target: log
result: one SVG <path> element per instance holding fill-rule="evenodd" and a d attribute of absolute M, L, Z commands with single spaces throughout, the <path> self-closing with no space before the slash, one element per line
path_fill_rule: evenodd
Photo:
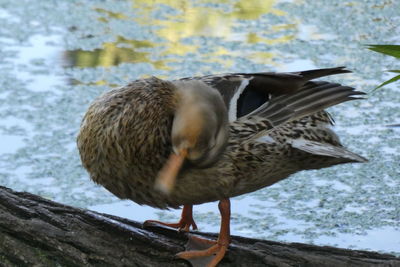
<path fill-rule="evenodd" d="M 26 192 L 17 192 L 0 186 L 0 266 L 191 266 L 187 261 L 175 258 L 175 254 L 184 250 L 187 239 L 186 235 L 167 228 L 155 227 L 143 228 L 141 223 L 118 217 L 60 204 Z M 400 266 L 400 258 L 392 255 L 373 252 L 350 250 L 324 246 L 318 246 L 296 243 L 283 243 L 233 236 L 231 245 L 224 259 L 220 262 L 219 266 L 372 266 Z M 198 235 L 209 238 L 216 238 L 216 234 L 196 232 Z"/>

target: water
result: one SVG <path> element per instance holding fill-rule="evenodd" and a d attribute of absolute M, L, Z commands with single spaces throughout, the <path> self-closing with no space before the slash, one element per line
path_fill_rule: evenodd
<path fill-rule="evenodd" d="M 383 70 L 400 68 L 398 61 L 365 49 L 364 44 L 389 43 L 400 43 L 400 4 L 396 1 L 351 1 L 327 0 L 308 2 L 303 1 L 227 0 L 175 1 L 171 0 L 145 1 L 78 0 L 58 2 L 56 6 L 52 0 L 36 1 L 34 5 L 29 0 L 0 0 L 0 144 L 0 184 L 18 190 L 28 191 L 62 203 L 117 215 L 140 221 L 147 219 L 175 220 L 179 219 L 179 211 L 161 211 L 127 201 L 121 201 L 89 180 L 80 163 L 75 141 L 81 119 L 90 102 L 98 95 L 111 87 L 122 85 L 131 80 L 154 75 L 163 78 L 174 78 L 223 72 L 291 71 L 344 65 L 355 72 L 327 79 L 350 85 L 367 92 L 391 76 Z M 399 82 L 375 92 L 365 101 L 355 101 L 343 104 L 330 110 L 337 121 L 336 129 L 345 145 L 369 159 L 369 163 L 333 167 L 325 170 L 301 172 L 275 185 L 232 200 L 232 234 L 276 240 L 303 242 L 382 251 L 400 254 L 400 128 L 387 128 L 387 124 L 400 123 L 400 105 Z M 195 206 L 195 220 L 202 231 L 219 231 L 219 216 L 216 202 Z"/>

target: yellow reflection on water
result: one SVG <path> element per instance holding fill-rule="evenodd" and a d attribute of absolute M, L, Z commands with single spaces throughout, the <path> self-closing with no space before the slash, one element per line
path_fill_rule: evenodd
<path fill-rule="evenodd" d="M 259 51 L 261 52 L 254 52 L 249 55 L 249 58 L 255 62 L 257 63 L 264 64 L 273 64 L 273 60 L 274 54 L 269 52 L 265 52 Z"/>
<path fill-rule="evenodd" d="M 142 17 L 137 20 L 140 23 L 145 24 L 158 25 L 162 28 L 156 31 L 159 36 L 164 38 L 171 42 L 177 42 L 185 38 L 194 36 L 217 37 L 221 37 L 227 40 L 231 40 L 237 38 L 231 31 L 237 20 L 258 20 L 263 14 L 273 13 L 277 15 L 285 15 L 282 11 L 273 8 L 274 0 L 243 0 L 239 1 L 229 0 L 211 1 L 203 0 L 197 1 L 155 0 L 151 1 L 145 0 L 133 0 L 133 7 L 138 10 L 141 10 Z M 159 8 L 160 4 L 167 5 L 175 9 L 179 13 L 168 15 L 162 19 L 155 19 L 149 20 L 150 13 Z M 206 3 L 226 3 L 231 4 L 230 9 L 227 11 L 221 8 L 217 8 L 204 5 Z"/>
<path fill-rule="evenodd" d="M 94 10 L 100 13 L 102 13 L 106 15 L 110 18 L 119 19 L 128 19 L 128 17 L 123 14 L 114 12 L 101 8 L 95 8 Z M 99 19 L 99 20 L 103 22 L 108 22 L 108 19 L 104 16 Z"/>
<path fill-rule="evenodd" d="M 289 41 L 294 39 L 295 36 L 293 35 L 286 35 L 278 37 L 274 39 L 270 39 L 262 37 L 261 37 L 256 33 L 249 33 L 247 36 L 247 42 L 250 43 L 258 43 L 260 42 L 272 45 L 272 44 L 285 43 Z"/>
<path fill-rule="evenodd" d="M 94 67 L 99 66 L 108 67 L 117 65 L 121 63 L 137 63 L 146 62 L 152 64 L 155 68 L 162 69 L 169 69 L 162 60 L 150 60 L 150 52 L 144 52 L 137 49 L 144 48 L 152 48 L 157 46 L 149 41 L 128 40 L 118 35 L 117 41 L 103 43 L 103 48 L 91 51 L 81 50 L 80 49 L 66 52 L 66 57 L 68 61 L 68 65 L 78 67 Z"/>
<path fill-rule="evenodd" d="M 149 41 L 128 40 L 119 36 L 115 42 L 104 43 L 102 48 L 91 51 L 76 50 L 67 52 L 72 66 L 87 67 L 102 66 L 107 67 L 117 65 L 123 62 L 132 63 L 144 62 L 152 64 L 155 68 L 168 70 L 168 60 L 172 61 L 173 56 L 181 57 L 195 52 L 204 62 L 217 62 L 226 67 L 232 66 L 234 62 L 226 59 L 226 56 L 245 56 L 257 63 L 271 63 L 274 55 L 264 51 L 235 51 L 222 45 L 217 45 L 207 48 L 207 54 L 201 54 L 197 53 L 200 47 L 206 45 L 197 39 L 189 39 L 193 37 L 218 38 L 225 42 L 242 42 L 250 44 L 263 43 L 270 45 L 288 42 L 293 39 L 293 35 L 288 35 L 285 31 L 296 28 L 295 24 L 268 25 L 259 32 L 252 32 L 240 31 L 233 29 L 239 25 L 240 20 L 254 20 L 256 24 L 262 15 L 269 14 L 280 16 L 286 15 L 283 11 L 274 8 L 275 0 L 200 0 L 196 1 L 180 0 L 125 0 L 131 1 L 135 16 L 133 20 L 145 27 L 151 26 L 153 34 L 165 41 L 157 44 Z M 131 20 L 128 16 L 106 10 L 102 8 L 94 9 L 105 16 L 99 19 L 100 23 L 109 23 L 109 19 Z M 169 7 L 172 12 L 165 12 L 165 6 Z M 158 17 L 154 18 L 154 14 L 160 13 Z M 269 38 L 272 32 L 274 37 Z"/>
<path fill-rule="evenodd" d="M 188 38 L 201 36 L 207 38 L 214 37 L 223 39 L 225 41 L 233 41 L 246 42 L 251 44 L 256 43 L 265 43 L 270 45 L 287 42 L 293 39 L 295 36 L 286 34 L 273 38 L 267 38 L 269 31 L 272 33 L 281 32 L 296 26 L 293 24 L 277 25 L 277 26 L 272 25 L 267 29 L 260 33 L 242 32 L 240 33 L 234 32 L 234 26 L 237 25 L 238 20 L 257 20 L 263 15 L 270 13 L 280 16 L 286 15 L 283 11 L 274 8 L 275 0 L 222 0 L 218 1 L 206 0 L 195 1 L 171 0 L 132 0 L 134 9 L 140 10 L 141 17 L 136 19 L 140 24 L 147 25 L 156 25 L 161 27 L 154 33 L 166 40 L 165 48 L 162 54 L 175 55 L 181 56 L 190 53 L 196 52 L 199 45 L 195 43 L 188 44 L 183 41 Z M 227 67 L 231 66 L 233 63 L 220 58 L 222 50 L 224 55 L 230 55 L 238 51 L 229 51 L 224 47 L 211 47 L 208 55 L 201 55 L 205 62 L 218 62 Z M 170 14 L 158 19 L 148 20 L 150 14 L 159 8 L 161 4 L 169 6 L 175 10 L 175 14 Z M 206 5 L 208 3 L 217 3 L 228 4 L 230 8 L 219 8 L 214 6 Z M 254 52 L 250 52 L 253 56 L 249 59 L 256 58 L 259 64 L 265 56 L 261 57 L 254 57 Z M 270 62 L 270 56 L 265 62 Z M 245 54 L 245 51 L 241 51 L 241 55 Z"/>
<path fill-rule="evenodd" d="M 283 15 L 284 13 L 283 12 L 273 8 L 274 0 L 257 0 L 249 1 L 244 0 L 240 1 L 237 1 L 234 5 L 234 11 L 228 15 L 230 16 L 238 19 L 242 19 L 253 20 L 257 19 L 264 14 L 269 13 L 273 13 L 277 15 Z"/>

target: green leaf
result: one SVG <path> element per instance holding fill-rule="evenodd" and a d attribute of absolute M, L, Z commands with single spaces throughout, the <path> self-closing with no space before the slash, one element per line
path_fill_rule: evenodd
<path fill-rule="evenodd" d="M 400 45 L 368 45 L 368 49 L 373 50 L 373 51 L 388 55 L 398 58 L 400 58 Z"/>
<path fill-rule="evenodd" d="M 387 70 L 388 72 L 399 73 L 400 73 L 400 70 Z"/>
<path fill-rule="evenodd" d="M 387 81 L 386 81 L 374 89 L 375 90 L 386 85 L 394 82 L 398 80 L 400 80 L 400 75 L 398 75 L 394 77 Z"/>

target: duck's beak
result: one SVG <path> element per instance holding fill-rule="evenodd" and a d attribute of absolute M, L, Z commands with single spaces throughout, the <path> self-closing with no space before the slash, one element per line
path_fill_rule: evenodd
<path fill-rule="evenodd" d="M 174 187 L 178 173 L 181 168 L 184 161 L 187 155 L 187 149 L 181 149 L 178 154 L 172 153 L 163 167 L 158 174 L 155 184 L 155 188 L 166 195 L 170 194 Z"/>

